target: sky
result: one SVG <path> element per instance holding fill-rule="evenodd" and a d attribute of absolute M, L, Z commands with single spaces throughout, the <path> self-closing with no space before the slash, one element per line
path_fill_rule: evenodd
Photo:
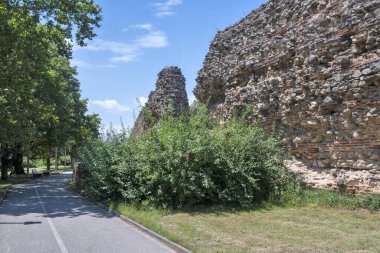
<path fill-rule="evenodd" d="M 78 77 L 81 83 L 82 96 L 89 99 L 88 112 L 100 114 L 103 126 L 107 127 L 111 124 L 118 130 L 121 126 L 121 121 L 126 126 L 132 127 L 139 112 L 140 105 L 145 103 L 150 92 L 154 90 L 157 76 L 161 69 L 168 66 L 179 66 L 186 79 L 186 87 L 190 103 L 195 99 L 192 92 L 196 84 L 195 80 L 198 72 L 201 68 L 211 42 L 217 33 L 234 24 L 264 3 L 266 0 L 97 0 L 103 11 L 103 17 L 102 26 L 96 30 L 97 37 L 88 42 L 87 47 L 81 48 L 75 45 L 71 65 L 78 67 Z"/>

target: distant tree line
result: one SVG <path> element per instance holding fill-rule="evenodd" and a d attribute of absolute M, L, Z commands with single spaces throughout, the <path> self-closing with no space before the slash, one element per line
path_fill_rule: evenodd
<path fill-rule="evenodd" d="M 71 158 L 75 160 L 77 147 L 82 144 L 93 135 L 97 134 L 100 121 L 98 116 L 94 114 L 87 114 L 87 100 L 82 98 L 80 92 L 80 84 L 76 76 L 76 69 L 70 66 L 70 59 L 72 55 L 72 44 L 74 40 L 79 46 L 86 46 L 85 41 L 95 36 L 94 28 L 99 27 L 101 19 L 101 8 L 91 0 L 0 0 L 0 136 L 1 180 L 7 179 L 9 168 L 13 167 L 17 174 L 24 174 L 23 157 L 31 150 L 34 155 L 45 158 L 49 161 L 56 146 L 68 146 Z"/>

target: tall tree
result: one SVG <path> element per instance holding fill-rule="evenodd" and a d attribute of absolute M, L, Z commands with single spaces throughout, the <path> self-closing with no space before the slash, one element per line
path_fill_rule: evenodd
<path fill-rule="evenodd" d="M 36 142 L 45 150 L 48 160 L 54 147 L 68 145 L 72 147 L 71 150 L 75 150 L 76 146 L 81 144 L 93 135 L 97 135 L 100 122 L 99 117 L 93 114 L 87 115 L 87 100 L 81 98 L 80 93 L 80 84 L 76 77 L 76 70 L 69 65 L 69 61 L 63 57 L 54 58 L 54 74 L 48 85 L 50 88 L 56 86 L 51 91 L 47 87 L 43 92 L 39 92 L 38 99 L 43 103 L 45 107 L 51 108 L 50 110 L 51 114 L 47 122 L 38 124 L 38 137 Z M 50 97 L 49 101 L 44 100 L 45 97 Z M 54 91 L 54 95 L 49 93 Z M 75 155 L 75 152 L 70 153 Z"/>
<path fill-rule="evenodd" d="M 86 39 L 91 39 L 95 36 L 94 28 L 99 26 L 101 8 L 91 0 L 0 0 L 0 137 L 2 169 L 2 179 L 6 178 L 8 164 L 11 157 L 17 173 L 23 173 L 22 162 L 22 145 L 27 143 L 42 133 L 38 133 L 43 125 L 49 125 L 53 133 L 47 133 L 55 143 L 61 142 L 65 135 L 60 130 L 59 122 L 63 122 L 62 118 L 63 110 L 57 108 L 57 104 L 64 100 L 65 78 L 70 78 L 74 75 L 56 71 L 58 62 L 65 62 L 68 67 L 68 60 L 71 56 L 72 49 L 71 42 L 74 35 L 78 44 L 84 47 Z"/>

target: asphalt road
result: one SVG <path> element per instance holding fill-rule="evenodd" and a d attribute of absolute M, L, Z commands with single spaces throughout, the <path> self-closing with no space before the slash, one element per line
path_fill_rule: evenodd
<path fill-rule="evenodd" d="M 173 252 L 163 244 L 145 234 L 136 228 L 122 221 L 103 208 L 89 202 L 68 190 L 64 186 L 65 181 L 69 179 L 71 175 L 65 174 L 37 179 L 25 184 L 14 186 L 0 207 L 0 253 L 7 253 L 44 253 L 91 252 L 111 253 L 116 252 L 149 253 Z"/>

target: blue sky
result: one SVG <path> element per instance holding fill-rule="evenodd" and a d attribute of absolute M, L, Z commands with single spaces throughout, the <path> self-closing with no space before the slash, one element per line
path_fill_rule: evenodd
<path fill-rule="evenodd" d="M 143 103 L 154 88 L 158 73 L 163 67 L 175 65 L 180 67 L 186 79 L 187 90 L 190 101 L 194 99 L 192 91 L 196 84 L 195 80 L 197 73 L 201 68 L 211 42 L 217 32 L 237 22 L 266 1 L 264 0 L 103 0 L 95 1 L 103 7 L 103 18 L 102 27 L 97 30 L 98 37 L 89 42 L 87 47 L 83 48 L 74 47 L 72 65 L 78 67 L 79 77 L 81 84 L 82 96 L 89 99 L 89 111 L 97 113 L 101 116 L 103 125 L 108 126 L 111 122 L 115 128 L 120 128 L 120 118 L 126 126 L 132 126 L 139 110 L 137 99 Z"/>

